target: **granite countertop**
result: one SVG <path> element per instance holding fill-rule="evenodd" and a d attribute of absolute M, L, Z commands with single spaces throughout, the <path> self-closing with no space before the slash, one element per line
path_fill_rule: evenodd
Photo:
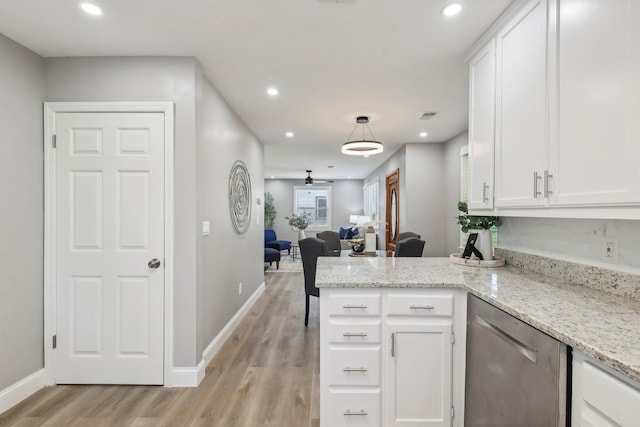
<path fill-rule="evenodd" d="M 636 381 L 640 381 L 640 301 L 608 293 L 580 285 L 570 284 L 554 278 L 511 266 L 500 268 L 480 268 L 452 264 L 448 258 L 388 258 L 322 257 L 317 260 L 316 287 L 324 288 L 461 288 L 557 339 L 586 354 Z"/>

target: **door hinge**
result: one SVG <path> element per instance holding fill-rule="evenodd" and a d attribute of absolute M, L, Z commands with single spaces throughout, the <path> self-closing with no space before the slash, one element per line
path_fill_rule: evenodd
<path fill-rule="evenodd" d="M 52 340 L 52 348 L 55 349 L 56 349 L 57 345 L 57 335 L 53 335 Z"/>
<path fill-rule="evenodd" d="M 57 141 L 56 136 L 54 133 L 52 136 L 52 146 L 54 149 L 57 148 Z"/>
<path fill-rule="evenodd" d="M 454 419 L 455 417 L 455 409 L 452 405 L 451 410 L 451 419 Z"/>
<path fill-rule="evenodd" d="M 455 342 L 455 335 L 453 332 L 451 335 L 451 344 L 454 344 Z"/>

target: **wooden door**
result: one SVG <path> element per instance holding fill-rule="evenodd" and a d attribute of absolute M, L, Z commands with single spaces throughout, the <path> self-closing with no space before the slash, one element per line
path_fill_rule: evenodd
<path fill-rule="evenodd" d="M 395 250 L 395 245 L 399 231 L 399 215 L 400 211 L 399 190 L 399 169 L 396 170 L 387 175 L 385 184 L 386 198 L 386 214 L 385 218 L 386 224 L 386 239 L 385 249 L 387 253 L 387 256 L 391 256 Z"/>
<path fill-rule="evenodd" d="M 163 384 L 164 327 L 164 113 L 142 113 L 57 113 L 55 120 L 57 146 L 55 150 L 56 238 L 56 321 L 57 347 L 55 351 L 55 383 L 94 384 Z"/>

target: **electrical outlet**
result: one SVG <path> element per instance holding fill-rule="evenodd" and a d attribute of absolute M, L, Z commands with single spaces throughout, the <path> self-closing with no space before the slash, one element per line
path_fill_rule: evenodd
<path fill-rule="evenodd" d="M 610 263 L 618 263 L 618 239 L 613 237 L 605 237 L 604 241 L 603 250 L 603 261 Z"/>
<path fill-rule="evenodd" d="M 239 283 L 238 291 L 238 295 L 242 295 L 243 288 L 243 284 L 241 283 Z"/>

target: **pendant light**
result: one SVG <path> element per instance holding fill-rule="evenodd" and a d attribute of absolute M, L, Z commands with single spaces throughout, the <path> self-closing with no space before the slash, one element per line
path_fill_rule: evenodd
<path fill-rule="evenodd" d="M 356 125 L 350 135 L 347 142 L 344 143 L 341 150 L 343 154 L 352 155 L 358 155 L 367 157 L 367 156 L 383 152 L 383 146 L 382 142 L 376 141 L 368 125 L 370 119 L 366 116 L 359 116 L 356 120 Z M 362 127 L 362 140 L 350 140 L 353 134 L 359 125 Z M 365 139 L 365 126 L 372 138 L 370 139 Z"/>

